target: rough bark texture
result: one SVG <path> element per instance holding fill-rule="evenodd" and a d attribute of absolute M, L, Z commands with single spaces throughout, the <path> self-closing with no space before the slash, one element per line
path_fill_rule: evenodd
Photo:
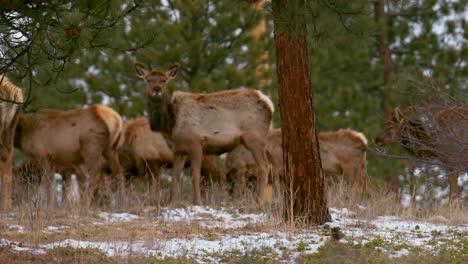
<path fill-rule="evenodd" d="M 287 190 L 285 194 L 285 217 L 287 221 L 292 221 L 296 224 L 322 224 L 331 220 L 327 207 L 324 177 L 321 167 L 315 128 L 315 116 L 313 110 L 313 103 L 312 90 L 309 71 L 307 44 L 304 18 L 301 14 L 304 3 L 300 0 L 273 0 L 273 12 L 275 27 L 276 62 L 278 79 L 282 126 L 283 159 L 285 171 L 284 186 Z"/>

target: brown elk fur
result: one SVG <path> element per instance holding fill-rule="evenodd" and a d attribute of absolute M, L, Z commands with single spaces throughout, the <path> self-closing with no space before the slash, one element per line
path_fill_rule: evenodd
<path fill-rule="evenodd" d="M 119 115 L 111 108 L 98 104 L 94 104 L 87 108 L 64 111 L 45 109 L 36 113 L 20 115 L 15 136 L 15 146 L 21 150 L 27 162 L 39 165 L 44 173 L 41 177 L 47 186 L 49 206 L 53 206 L 51 172 L 55 169 L 74 168 L 78 174 L 81 190 L 85 191 L 86 206 L 90 206 L 91 196 L 98 184 L 102 180 L 101 171 L 108 166 L 114 176 L 118 177 L 118 184 L 122 193 L 124 187 L 123 174 L 118 158 L 117 149 L 122 142 L 122 129 L 123 123 Z M 85 181 L 86 175 L 89 176 L 90 181 Z"/>
<path fill-rule="evenodd" d="M 12 175 L 13 163 L 13 143 L 16 125 L 20 111 L 20 106 L 19 104 L 23 102 L 23 90 L 10 82 L 6 76 L 0 74 L 0 175 L 0 210 L 9 210 L 12 206 L 12 197 L 13 179 Z"/>
<path fill-rule="evenodd" d="M 468 139 L 467 135 L 468 127 L 468 109 L 463 107 L 441 110 L 433 114 L 429 110 L 425 114 L 425 123 L 414 119 L 414 111 L 412 107 L 408 107 L 403 113 L 397 108 L 387 113 L 384 130 L 375 140 L 378 145 L 382 146 L 395 143 L 401 143 L 404 148 L 417 157 L 437 160 L 444 165 L 454 171 L 449 176 L 449 198 L 451 204 L 455 199 L 459 172 L 468 168 Z"/>
<path fill-rule="evenodd" d="M 168 133 L 174 143 L 174 149 L 175 158 L 172 178 L 171 201 L 178 197 L 178 178 L 187 154 L 191 164 L 194 193 L 194 204 L 201 204 L 200 183 L 200 171 L 204 154 L 218 154 L 229 151 L 241 144 L 245 145 L 253 154 L 259 168 L 257 184 L 257 202 L 262 203 L 267 183 L 267 161 L 264 149 L 266 136 L 272 119 L 274 108 L 270 99 L 257 90 L 247 89 L 230 90 L 204 94 L 198 94 L 178 91 L 171 95 L 167 88 L 168 81 L 176 77 L 181 68 L 178 64 L 172 65 L 167 71 L 153 70 L 148 70 L 141 64 L 135 62 L 135 69 L 138 76 L 147 82 L 147 105 L 151 128 L 156 131 Z"/>
<path fill-rule="evenodd" d="M 173 152 L 167 144 L 161 133 L 154 132 L 150 130 L 149 122 L 147 118 L 142 117 L 125 122 L 124 127 L 124 143 L 118 152 L 120 156 L 125 170 L 129 170 L 134 166 L 137 170 L 138 174 L 147 176 L 147 172 L 154 173 L 159 187 L 160 179 L 160 166 L 167 164 L 172 163 L 173 159 Z"/>
<path fill-rule="evenodd" d="M 148 181 L 147 176 L 153 175 L 156 182 L 151 183 L 155 187 L 161 187 L 161 176 L 160 172 L 161 166 L 172 166 L 174 155 L 170 145 L 173 145 L 169 138 L 164 138 L 163 134 L 151 130 L 149 120 L 145 117 L 135 118 L 124 123 L 124 142 L 119 150 L 119 156 L 125 171 L 130 172 L 136 170 L 137 175 L 145 177 L 145 180 Z M 202 167 L 202 174 L 205 181 L 218 182 L 222 184 L 221 180 L 223 179 L 222 175 L 216 163 L 216 157 L 212 155 L 204 156 Z"/>
<path fill-rule="evenodd" d="M 347 181 L 352 186 L 356 197 L 360 197 L 363 191 L 369 195 L 373 195 L 374 191 L 367 178 L 366 165 L 367 140 L 363 134 L 349 129 L 339 129 L 341 130 L 330 132 L 322 132 L 318 134 L 318 139 L 322 168 L 325 174 L 330 176 L 335 175 L 343 175 Z M 241 182 L 239 186 L 234 186 L 234 191 L 238 192 L 237 188 L 243 188 L 243 179 L 247 176 L 255 175 L 256 168 L 251 155 L 245 148 L 239 147 L 227 154 L 226 161 L 226 166 L 227 174 L 233 173 L 236 180 Z M 266 151 L 271 165 L 272 179 L 274 184 L 283 174 L 283 155 L 281 143 L 281 129 L 272 129 L 269 133 Z"/>

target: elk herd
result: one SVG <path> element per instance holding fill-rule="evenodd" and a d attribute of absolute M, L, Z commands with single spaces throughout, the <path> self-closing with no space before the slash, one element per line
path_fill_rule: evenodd
<path fill-rule="evenodd" d="M 17 148 L 23 155 L 24 163 L 29 168 L 34 168 L 45 188 L 48 206 L 55 206 L 52 185 L 54 172 L 65 172 L 64 176 L 73 173 L 77 175 L 81 196 L 86 207 L 90 205 L 97 190 L 110 184 L 121 197 L 125 196 L 125 172 L 131 171 L 135 174 L 151 179 L 152 193 L 161 188 L 161 167 L 171 166 L 170 202 L 174 202 L 181 198 L 180 176 L 185 167 L 189 163 L 193 190 L 193 204 L 202 205 L 202 182 L 209 174 L 212 181 L 218 181 L 221 188 L 229 191 L 236 200 L 244 194 L 247 183 L 254 183 L 256 201 L 260 204 L 267 202 L 270 195 L 268 189 L 271 183 L 278 190 L 281 177 L 285 177 L 281 141 L 281 130 L 272 128 L 274 106 L 271 100 L 257 89 L 238 89 L 207 93 L 194 93 L 178 91 L 170 93 L 167 84 L 178 75 L 181 69 L 179 64 L 172 65 L 167 70 L 149 69 L 137 62 L 134 66 L 136 75 L 146 83 L 147 116 L 125 121 L 109 106 L 94 104 L 82 109 L 64 111 L 44 109 L 34 113 L 22 113 L 23 91 L 4 76 L 0 76 L 0 175 L 0 209 L 7 210 L 12 207 L 13 173 L 13 149 Z M 322 169 L 326 175 L 342 175 L 352 188 L 355 197 L 360 197 L 364 193 L 371 197 L 375 192 L 367 175 L 366 155 L 368 148 L 367 138 L 361 133 L 350 129 L 341 129 L 336 131 L 319 133 L 318 138 Z M 397 112 L 388 120 L 385 131 L 377 140 L 380 145 L 397 142 L 396 134 L 402 132 L 394 125 L 412 121 L 408 113 Z M 222 153 L 227 153 L 222 167 L 218 159 Z M 442 156 L 438 153 L 428 153 L 433 156 Z M 465 108 L 464 117 L 465 126 L 467 113 Z M 468 157 L 465 144 L 464 157 Z M 454 189 L 451 176 L 450 187 Z"/>

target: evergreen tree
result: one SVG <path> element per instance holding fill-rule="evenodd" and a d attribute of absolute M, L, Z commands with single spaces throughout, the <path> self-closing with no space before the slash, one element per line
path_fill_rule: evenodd
<path fill-rule="evenodd" d="M 420 1 L 403 1 L 393 0 L 386 3 L 386 12 L 390 50 L 394 60 L 395 74 L 409 74 L 415 77 L 425 76 L 434 79 L 450 92 L 460 96 L 460 88 L 465 89 L 468 79 L 468 70 L 466 66 L 468 54 L 468 30 L 466 18 L 468 7 L 464 1 L 444 1 L 440 0 Z M 401 83 L 393 89 L 396 93 L 401 88 Z"/>
<path fill-rule="evenodd" d="M 414 85 L 414 80 L 423 81 L 429 79 L 442 89 L 441 92 L 451 96 L 456 101 L 466 96 L 468 70 L 466 66 L 468 53 L 467 30 L 465 14 L 468 10 L 468 6 L 461 1 L 442 1 L 438 0 L 424 1 L 385 1 L 379 0 L 381 8 L 379 26 L 381 38 L 387 39 L 388 54 L 392 57 L 392 77 L 381 85 L 383 110 L 389 110 L 399 105 L 401 109 L 409 105 L 416 106 L 420 104 L 425 104 L 427 100 L 434 100 L 435 96 L 428 90 Z M 408 153 L 403 153 L 394 146 L 389 152 L 408 157 Z M 388 69 L 385 57 L 381 55 L 379 67 Z M 379 161 L 395 164 L 397 160 L 379 159 Z M 441 105 L 441 101 L 431 103 Z M 399 169 L 406 175 L 405 170 Z M 448 105 L 444 107 L 452 107 Z"/>
<path fill-rule="evenodd" d="M 130 117 L 143 115 L 143 101 L 144 84 L 134 76 L 133 62 L 138 61 L 151 67 L 163 68 L 176 62 L 181 63 L 182 69 L 181 74 L 173 85 L 179 90 L 186 90 L 192 92 L 207 92 L 244 87 L 256 88 L 260 77 L 255 74 L 255 68 L 263 51 L 265 40 L 256 40 L 248 33 L 256 26 L 259 21 L 260 14 L 252 9 L 237 5 L 229 1 L 200 1 L 176 0 L 168 1 L 166 5 L 158 1 L 148 1 L 144 7 L 130 17 L 127 21 L 127 29 L 114 37 L 119 41 L 126 40 L 132 47 L 137 45 L 138 36 L 150 36 L 154 39 L 142 49 L 126 53 L 110 51 L 106 55 L 106 60 L 96 60 L 94 65 L 102 74 L 90 75 L 86 80 L 91 88 L 91 93 L 98 95 L 103 90 L 108 92 L 110 104 L 118 110 L 123 115 Z M 93 60 L 95 56 L 91 53 L 87 60 Z M 114 78 L 107 78 L 110 74 Z"/>
<path fill-rule="evenodd" d="M 5 73 L 23 80 L 23 87 L 37 88 L 51 87 L 37 91 L 31 90 L 27 92 L 27 105 L 35 94 L 39 97 L 47 97 L 49 92 L 56 91 L 69 91 L 62 88 L 60 81 L 71 76 L 65 74 L 67 68 L 80 63 L 80 57 L 84 51 L 99 50 L 103 48 L 115 47 L 109 37 L 117 31 L 124 25 L 123 19 L 139 7 L 140 1 L 44 1 L 39 0 L 35 1 L 2 1 L 0 8 L 1 13 L 0 20 L 0 36 L 2 40 L 0 44 L 0 51 L 2 58 L 0 65 L 0 73 Z M 64 105 L 62 100 L 73 102 L 64 95 L 54 99 Z M 82 92 L 80 98 L 84 97 Z"/>

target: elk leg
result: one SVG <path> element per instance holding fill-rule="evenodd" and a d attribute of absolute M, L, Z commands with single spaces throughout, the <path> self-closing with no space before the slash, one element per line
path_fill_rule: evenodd
<path fill-rule="evenodd" d="M 89 177 L 89 183 L 87 187 L 87 192 L 85 198 L 85 207 L 87 210 L 90 206 L 95 194 L 96 190 L 100 184 L 103 179 L 103 175 L 93 173 L 91 177 L 91 173 L 88 177 Z"/>
<path fill-rule="evenodd" d="M 76 175 L 76 179 L 78 186 L 78 197 L 81 199 L 78 201 L 82 201 L 84 198 L 84 196 L 87 192 L 87 186 L 88 182 L 87 179 L 87 175 L 84 171 L 83 167 L 81 166 L 76 166 L 75 169 Z M 70 179 L 70 189 L 72 188 L 71 185 L 72 184 Z"/>
<path fill-rule="evenodd" d="M 112 176 L 117 178 L 117 189 L 120 193 L 121 197 L 123 197 L 125 192 L 125 182 L 124 178 L 123 169 L 119 161 L 118 152 L 113 149 L 107 149 L 104 153 L 104 155 L 110 167 Z"/>
<path fill-rule="evenodd" d="M 13 119 L 9 122 L 0 118 L 3 123 L 4 127 L 0 128 L 0 192 L 0 210 L 7 210 L 11 209 L 12 205 L 13 173 L 13 149 L 14 142 L 15 128 L 18 122 L 20 112 L 19 108 L 15 108 L 16 110 L 14 114 Z M 5 109 L 0 108 L 0 116 L 2 113 Z M 5 119 L 5 114 L 1 116 Z"/>
<path fill-rule="evenodd" d="M 185 164 L 186 157 L 187 156 L 183 155 L 178 154 L 180 155 L 175 155 L 172 170 L 172 178 L 171 189 L 170 202 L 172 203 L 179 199 L 180 196 L 179 179 Z"/>
<path fill-rule="evenodd" d="M 85 209 L 89 209 L 92 200 L 96 189 L 99 183 L 101 175 L 101 169 L 103 164 L 103 160 L 101 155 L 99 151 L 92 151 L 92 147 L 89 145 L 89 151 L 86 151 L 87 147 L 83 153 L 84 158 L 84 165 L 83 172 L 87 177 L 87 182 L 85 185 L 85 196 L 84 194 L 85 202 Z"/>
<path fill-rule="evenodd" d="M 234 178 L 233 197 L 237 200 L 241 198 L 241 195 L 245 193 L 246 189 L 246 180 L 247 174 L 246 176 L 247 171 L 248 170 L 244 167 L 240 168 L 237 168 L 234 173 Z"/>
<path fill-rule="evenodd" d="M 274 195 L 274 197 L 279 197 L 280 194 L 281 196 L 281 183 L 280 179 L 282 171 L 282 164 L 280 164 L 280 162 L 273 158 L 268 158 L 271 162 L 270 166 L 269 173 L 271 176 L 272 185 L 274 189 L 273 191 Z"/>
<path fill-rule="evenodd" d="M 194 147 L 194 148 L 190 155 L 191 169 L 192 182 L 194 191 L 194 199 L 193 203 L 196 205 L 202 205 L 201 195 L 200 184 L 201 170 L 201 166 L 203 159 L 203 152 L 201 147 Z"/>
<path fill-rule="evenodd" d="M 363 189 L 365 183 L 365 179 L 362 179 L 359 174 L 357 169 L 356 164 L 345 164 L 342 166 L 343 170 L 343 174 L 348 184 L 352 189 L 354 194 L 354 198 L 355 200 L 359 200 L 360 199 L 362 195 Z"/>
<path fill-rule="evenodd" d="M 152 174 L 152 190 L 156 197 L 156 201 L 159 203 L 161 199 L 162 181 L 161 170 L 161 166 L 158 162 L 154 162 L 154 165 L 152 171 L 150 169 L 150 171 Z"/>
<path fill-rule="evenodd" d="M 145 178 L 147 181 L 145 185 L 149 187 L 149 191 L 150 195 L 154 195 L 156 197 L 156 201 L 160 201 L 160 192 L 159 192 L 161 188 L 161 177 L 160 166 L 159 162 L 153 161 L 145 161 L 145 169 L 146 167 L 145 174 Z M 147 179 L 150 178 L 150 180 Z"/>
<path fill-rule="evenodd" d="M 449 176 L 448 181 L 449 179 L 449 202 L 452 206 L 456 197 L 458 186 L 458 178 L 459 174 L 456 172 L 452 172 Z"/>
<path fill-rule="evenodd" d="M 264 142 L 261 139 L 250 137 L 244 139 L 244 144 L 247 149 L 251 152 L 256 162 L 257 166 L 257 172 L 256 195 L 256 201 L 259 205 L 265 203 L 266 196 L 266 192 L 268 181 L 268 163 L 267 161 Z"/>
<path fill-rule="evenodd" d="M 8 149 L 8 153 L 0 153 L 1 157 L 0 166 L 0 170 L 1 178 L 0 182 L 1 194 L 0 192 L 1 199 L 0 210 L 7 210 L 11 209 L 12 205 L 12 190 L 13 186 L 12 165 L 12 148 Z M 4 146 L 0 146 L 1 149 Z"/>
<path fill-rule="evenodd" d="M 53 183 L 53 177 L 52 170 L 51 166 L 48 161 L 43 160 L 40 164 L 41 164 L 41 168 L 43 173 L 43 177 L 42 177 L 46 190 L 47 204 L 47 208 L 51 210 L 54 206 L 54 202 Z"/>

